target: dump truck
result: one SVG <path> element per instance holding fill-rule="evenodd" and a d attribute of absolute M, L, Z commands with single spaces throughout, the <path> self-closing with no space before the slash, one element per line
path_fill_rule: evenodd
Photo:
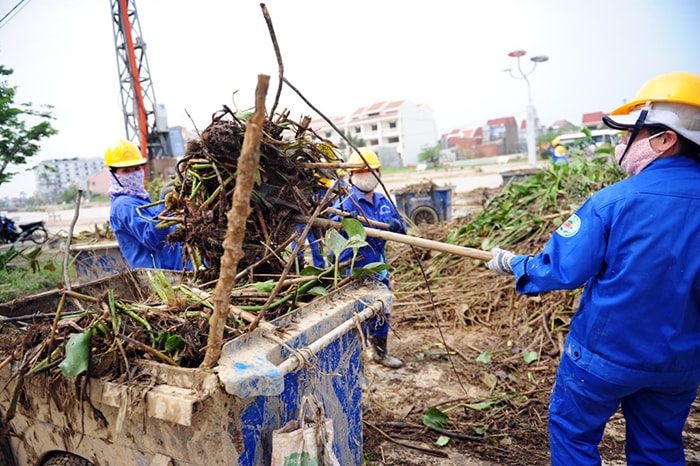
<path fill-rule="evenodd" d="M 210 369 L 176 367 L 150 360 L 134 361 L 127 381 L 82 376 L 70 377 L 49 370 L 31 375 L 22 373 L 20 364 L 7 354 L 0 354 L 0 465 L 44 466 L 159 465 L 253 465 L 270 464 L 273 432 L 299 416 L 302 399 L 311 393 L 319 400 L 325 414 L 333 423 L 333 451 L 340 464 L 362 464 L 361 398 L 362 340 L 359 329 L 362 322 L 373 315 L 392 310 L 392 295 L 385 286 L 371 281 L 339 288 L 269 322 L 270 326 L 258 326 L 246 335 L 225 342 L 217 367 Z M 95 297 L 110 289 L 126 298 L 136 299 L 143 293 L 150 293 L 152 285 L 144 270 L 134 270 L 79 285 L 72 290 Z M 61 289 L 0 304 L 0 322 L 6 327 L 29 321 L 39 314 L 55 312 L 61 299 Z M 69 298 L 64 305 L 63 313 L 74 312 Z"/>

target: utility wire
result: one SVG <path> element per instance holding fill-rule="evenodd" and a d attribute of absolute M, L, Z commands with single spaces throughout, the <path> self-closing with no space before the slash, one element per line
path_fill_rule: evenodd
<path fill-rule="evenodd" d="M 0 19 L 0 29 L 6 25 L 9 21 L 11 19 L 15 17 L 31 0 L 20 0 L 13 8 Z M 15 11 L 19 6 L 23 7 L 15 12 Z M 12 15 L 9 19 L 7 18 Z"/>

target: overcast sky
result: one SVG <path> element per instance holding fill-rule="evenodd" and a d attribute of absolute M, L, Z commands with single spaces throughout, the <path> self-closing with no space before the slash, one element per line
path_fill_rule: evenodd
<path fill-rule="evenodd" d="M 454 129 L 481 126 L 489 119 L 510 116 L 523 120 L 528 97 L 526 82 L 502 71 L 518 65 L 508 52 L 524 49 L 523 72 L 531 71 L 530 56 L 546 55 L 550 58 L 529 75 L 531 96 L 542 124 L 549 125 L 561 118 L 580 125 L 582 113 L 607 112 L 633 97 L 646 80 L 669 71 L 688 71 L 700 74 L 700 0 L 468 0 L 411 2 L 384 0 L 331 1 L 327 0 L 270 0 L 266 2 L 281 50 L 285 76 L 315 107 L 328 117 L 349 114 L 359 107 L 386 100 L 406 100 L 431 106 L 440 135 Z M 20 4 L 0 25 L 0 63 L 15 70 L 8 83 L 18 86 L 17 101 L 53 105 L 59 134 L 42 143 L 42 149 L 31 165 L 45 159 L 76 157 L 102 157 L 107 146 L 126 135 L 119 94 L 120 90 L 109 0 L 6 0 L 0 3 L 0 18 Z M 272 105 L 277 88 L 278 66 L 259 0 L 137 0 L 137 9 L 156 99 L 167 107 L 169 125 L 205 128 L 222 104 L 235 105 L 244 109 L 252 107 L 257 74 L 271 75 L 267 109 Z M 283 87 L 279 108 L 290 108 L 293 120 L 305 115 L 316 116 L 289 87 Z M 33 175 L 22 174 L 12 183 L 0 186 L 0 197 L 34 192 Z"/>

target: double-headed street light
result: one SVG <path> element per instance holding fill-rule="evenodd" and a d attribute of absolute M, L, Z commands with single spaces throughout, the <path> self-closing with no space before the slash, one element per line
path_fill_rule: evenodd
<path fill-rule="evenodd" d="M 528 163 L 531 168 L 535 168 L 537 163 L 536 145 L 535 138 L 535 116 L 536 112 L 532 103 L 530 84 L 528 77 L 535 69 L 538 63 L 547 61 L 549 57 L 542 55 L 530 57 L 530 59 L 533 63 L 532 69 L 526 73 L 522 70 L 520 58 L 527 53 L 523 50 L 516 50 L 508 54 L 508 56 L 517 58 L 517 69 L 520 75 L 514 74 L 513 70 L 509 68 L 504 70 L 510 73 L 511 77 L 517 79 L 524 79 L 527 85 L 528 99 L 528 104 L 526 108 L 527 123 L 527 139 Z"/>

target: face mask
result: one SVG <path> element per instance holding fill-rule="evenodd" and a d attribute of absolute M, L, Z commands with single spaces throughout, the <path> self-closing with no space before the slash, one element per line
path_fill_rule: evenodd
<path fill-rule="evenodd" d="M 631 175 L 635 175 L 639 173 L 653 161 L 662 155 L 662 152 L 655 152 L 651 146 L 650 140 L 665 133 L 662 132 L 644 139 L 633 142 L 632 146 L 627 150 L 627 144 L 618 144 L 615 148 L 615 156 L 616 160 L 625 171 Z M 625 154 L 625 150 L 628 152 Z M 622 158 L 624 153 L 624 159 Z"/>
<path fill-rule="evenodd" d="M 351 180 L 353 185 L 362 191 L 366 193 L 372 192 L 378 184 L 378 180 L 373 173 L 368 171 L 369 172 L 357 173 L 353 174 Z"/>
<path fill-rule="evenodd" d="M 120 175 L 112 174 L 110 181 L 110 187 L 108 192 L 112 200 L 118 195 L 127 195 L 139 197 L 148 200 L 150 197 L 144 186 L 144 170 L 138 170 L 130 173 Z"/>

